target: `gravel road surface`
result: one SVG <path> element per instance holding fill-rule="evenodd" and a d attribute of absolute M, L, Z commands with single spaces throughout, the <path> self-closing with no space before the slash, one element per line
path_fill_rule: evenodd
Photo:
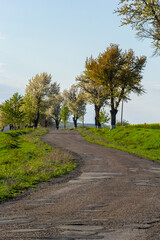
<path fill-rule="evenodd" d="M 72 154 L 79 164 L 78 168 L 65 176 L 58 179 L 53 179 L 48 183 L 38 184 L 36 189 L 28 191 L 18 199 L 8 201 L 0 204 L 0 240 L 31 240 L 35 239 L 40 240 L 52 240 L 95 239 L 118 240 L 160 240 L 160 163 L 141 158 L 127 153 L 86 142 L 77 131 L 64 130 L 55 131 L 53 130 L 42 137 L 42 140 L 60 149 L 67 151 Z"/>

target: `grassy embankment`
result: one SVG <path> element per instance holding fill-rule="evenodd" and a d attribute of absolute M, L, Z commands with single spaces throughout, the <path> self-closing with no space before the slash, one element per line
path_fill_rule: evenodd
<path fill-rule="evenodd" d="M 111 131 L 107 128 L 98 129 L 94 128 L 80 128 L 79 131 L 82 135 L 87 141 L 102 145 L 108 147 L 117 149 L 131 153 L 153 160 L 160 161 L 160 124 L 139 124 L 135 125 L 130 125 L 123 127 L 118 127 L 115 129 Z"/>
<path fill-rule="evenodd" d="M 36 130 L 27 129 L 23 130 L 11 131 L 8 132 L 0 133 L 0 201 L 10 198 L 14 197 L 18 194 L 24 191 L 24 189 L 35 187 L 35 184 L 39 182 L 44 182 L 54 177 L 58 177 L 65 174 L 69 171 L 74 169 L 77 165 L 73 160 L 73 159 L 66 154 L 59 151 L 40 141 L 39 136 L 45 134 L 47 130 L 40 129 Z"/>

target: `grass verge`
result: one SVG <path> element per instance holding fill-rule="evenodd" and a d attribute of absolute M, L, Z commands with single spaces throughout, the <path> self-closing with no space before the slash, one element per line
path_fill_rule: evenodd
<path fill-rule="evenodd" d="M 22 193 L 25 189 L 29 188 L 33 188 L 39 182 L 43 182 L 47 181 L 52 178 L 61 176 L 74 169 L 77 165 L 70 156 L 53 148 L 40 140 L 38 137 L 46 133 L 46 130 L 42 129 L 33 130 L 29 129 L 24 130 L 10 131 L 8 132 L 0 133 L 0 201 L 15 197 L 17 194 Z"/>
<path fill-rule="evenodd" d="M 97 129 L 95 128 L 79 128 L 78 130 L 87 141 L 102 145 L 110 148 L 114 148 L 120 150 L 135 154 L 139 156 L 147 158 L 153 160 L 160 161 L 160 124 L 142 124 L 140 125 L 133 125 L 122 127 L 118 127 L 112 131 L 108 128 Z"/>

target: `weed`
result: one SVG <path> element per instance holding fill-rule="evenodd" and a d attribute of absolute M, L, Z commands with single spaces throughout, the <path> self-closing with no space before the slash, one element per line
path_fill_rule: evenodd
<path fill-rule="evenodd" d="M 108 147 L 114 148 L 141 156 L 152 160 L 156 160 L 160 161 L 160 124 L 139 124 L 137 125 L 130 125 L 122 127 L 118 127 L 112 131 L 108 128 L 97 129 L 95 128 L 88 128 L 80 129 L 78 130 L 86 140 L 92 142 Z"/>
<path fill-rule="evenodd" d="M 59 151 L 53 148 L 45 143 L 39 140 L 39 136 L 45 134 L 47 130 L 43 129 L 38 129 L 34 130 L 30 129 L 23 130 L 12 131 L 5 133 L 0 133 L 0 201 L 10 198 L 14 197 L 28 188 L 34 187 L 38 182 L 47 181 L 51 178 L 56 177 L 63 175 L 72 170 L 77 166 L 74 162 L 73 159 L 66 154 Z"/>

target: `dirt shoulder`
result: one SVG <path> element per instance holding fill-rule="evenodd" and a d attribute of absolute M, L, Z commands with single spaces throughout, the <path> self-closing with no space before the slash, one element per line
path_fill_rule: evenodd
<path fill-rule="evenodd" d="M 47 184 L 39 184 L 36 191 L 32 191 L 21 199 L 4 203 L 0 205 L 0 239 L 99 239 L 125 240 L 146 239 L 150 240 L 155 239 L 159 239 L 160 233 L 160 164 L 149 160 L 140 158 L 127 153 L 90 143 L 85 141 L 77 131 L 61 130 L 59 131 L 51 131 L 42 137 L 42 140 L 53 146 L 72 154 L 79 164 L 79 168 L 62 178 L 52 180 Z"/>

